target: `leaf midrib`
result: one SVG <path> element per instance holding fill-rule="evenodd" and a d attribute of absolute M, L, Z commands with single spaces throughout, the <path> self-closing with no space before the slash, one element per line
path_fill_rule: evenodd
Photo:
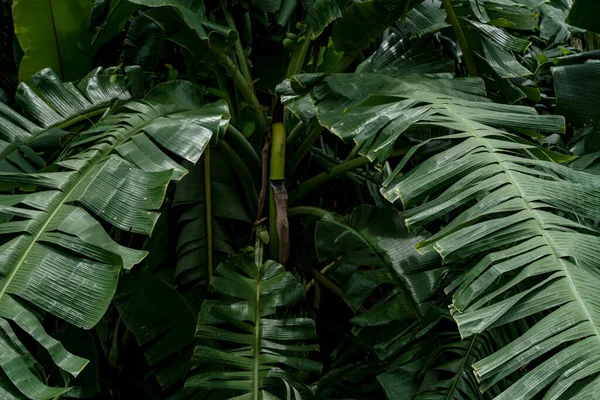
<path fill-rule="evenodd" d="M 538 228 L 541 236 L 544 240 L 550 251 L 560 266 L 569 284 L 574 298 L 579 304 L 590 324 L 598 341 L 600 341 L 600 333 L 591 315 L 577 291 L 567 267 L 561 258 L 557 254 L 547 237 L 538 216 L 533 212 L 526 200 L 523 192 L 517 182 L 511 170 L 505 167 L 505 161 L 500 158 L 486 142 L 482 137 L 478 135 L 471 125 L 469 120 L 464 118 L 452 111 L 450 105 L 438 103 L 443 107 L 458 120 L 462 121 L 468 127 L 467 131 L 471 133 L 486 149 L 496 160 L 499 167 L 507 177 L 510 183 L 515 189 L 524 205 L 524 210 L 528 211 Z"/>
<path fill-rule="evenodd" d="M 91 109 L 91 110 L 84 114 L 77 115 L 69 119 L 62 122 L 43 129 L 33 134 L 25 140 L 12 142 L 4 151 L 0 152 L 0 161 L 5 159 L 20 146 L 25 145 L 54 128 L 64 129 L 69 127 L 77 123 L 82 121 L 104 113 L 109 107 L 98 106 Z"/>
<path fill-rule="evenodd" d="M 64 82 L 64 71 L 62 59 L 61 55 L 60 46 L 57 29 L 56 28 L 56 22 L 52 5 L 52 0 L 48 0 L 49 10 L 50 10 L 50 14 L 53 30 L 55 42 L 55 44 L 60 71 L 60 77 Z"/>
<path fill-rule="evenodd" d="M 257 269 L 255 307 L 255 329 L 254 333 L 255 337 L 254 350 L 253 393 L 253 400 L 259 400 L 259 374 L 260 364 L 259 360 L 260 350 L 260 320 L 261 322 L 260 313 L 260 309 L 259 305 L 260 299 L 260 295 L 262 270 L 261 265 L 257 264 Z"/>
<path fill-rule="evenodd" d="M 366 243 L 373 253 L 381 260 L 388 270 L 396 272 L 389 264 L 383 256 L 373 246 L 361 233 L 349 225 L 338 222 L 335 218 L 330 218 L 332 219 L 326 222 L 333 223 L 345 229 L 347 229 L 354 235 L 359 238 L 365 243 Z M 404 274 L 400 273 L 397 273 L 393 275 L 399 275 L 399 279 L 395 279 L 405 295 L 404 297 L 407 299 L 410 307 L 418 321 L 422 322 L 423 316 L 419 311 L 418 304 L 410 294 L 410 292 L 404 283 L 402 279 Z"/>
<path fill-rule="evenodd" d="M 98 154 L 92 158 L 88 165 L 84 168 L 83 172 L 79 172 L 79 178 L 69 185 L 63 193 L 62 197 L 54 209 L 48 215 L 43 223 L 39 227 L 36 233 L 32 237 L 31 241 L 8 276 L 4 280 L 0 289 L 0 299 L 2 299 L 6 291 L 35 244 L 46 229 L 49 224 L 71 195 L 92 171 L 96 165 L 105 160 L 107 156 L 114 151 L 114 149 L 128 140 L 134 135 L 159 118 L 164 115 L 158 115 L 157 117 L 126 134 L 121 140 L 117 141 L 103 152 Z"/>

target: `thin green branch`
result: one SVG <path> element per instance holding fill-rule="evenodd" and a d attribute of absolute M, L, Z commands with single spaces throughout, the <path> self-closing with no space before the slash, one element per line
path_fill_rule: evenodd
<path fill-rule="evenodd" d="M 356 143 L 356 144 L 348 155 L 345 160 L 348 161 L 354 158 L 358 153 L 362 147 L 364 143 L 365 142 L 359 142 L 361 143 Z"/>
<path fill-rule="evenodd" d="M 219 145 L 223 151 L 227 154 L 228 158 L 232 165 L 238 177 L 243 189 L 250 208 L 249 213 L 252 215 L 256 215 L 258 204 L 258 195 L 255 188 L 251 174 L 246 164 L 235 151 L 235 150 L 224 141 L 220 141 Z"/>
<path fill-rule="evenodd" d="M 298 187 L 289 194 L 289 204 L 292 204 L 309 193 L 317 187 L 330 180 L 344 173 L 360 167 L 371 162 L 367 157 L 358 157 L 342 163 L 301 183 Z M 391 153 L 389 157 L 394 157 L 406 154 L 406 149 L 400 149 Z"/>
<path fill-rule="evenodd" d="M 242 74 L 236 63 L 219 48 L 216 45 L 211 48 L 218 62 L 224 69 L 227 75 L 231 77 L 236 87 L 240 92 L 251 108 L 253 116 L 258 128 L 262 132 L 266 132 L 267 128 L 267 123 L 264 111 L 256 96 L 252 83 L 247 81 Z"/>
<path fill-rule="evenodd" d="M 304 130 L 306 126 L 306 125 L 303 121 L 299 121 L 294 128 L 293 128 L 288 136 L 287 141 L 287 147 L 291 147 L 298 139 L 301 134 Z"/>
<path fill-rule="evenodd" d="M 313 144 L 319 137 L 325 128 L 319 125 L 317 121 L 313 121 L 312 128 L 311 130 L 297 149 L 293 153 L 288 163 L 288 170 L 289 174 L 293 174 L 296 169 L 304 157 L 310 150 Z"/>
<path fill-rule="evenodd" d="M 335 260 L 323 268 L 320 272 L 323 274 L 327 273 L 337 262 L 339 260 Z M 315 284 L 315 279 L 312 279 L 307 285 L 305 291 L 308 292 Z"/>
<path fill-rule="evenodd" d="M 244 79 L 249 83 L 247 84 L 252 84 L 252 78 L 249 70 L 248 65 L 239 36 L 238 34 L 238 39 L 235 41 L 234 46 L 240 70 Z M 235 22 L 232 15 L 229 11 L 225 0 L 220 1 L 225 18 L 230 29 L 238 32 Z"/>
<path fill-rule="evenodd" d="M 307 29 L 305 33 L 305 40 L 300 47 L 295 50 L 292 55 L 287 71 L 286 75 L 288 78 L 294 75 L 302 72 L 302 68 L 309 48 L 311 43 L 311 36 L 312 34 L 310 29 Z"/>
<path fill-rule="evenodd" d="M 450 0 L 442 0 L 442 2 L 454 31 L 463 54 L 470 75 L 474 77 L 479 76 L 477 70 L 474 59 L 470 50 L 465 36 L 457 16 L 451 4 Z"/>
<path fill-rule="evenodd" d="M 317 207 L 307 206 L 299 206 L 297 207 L 288 208 L 288 217 L 297 216 L 310 216 L 319 218 L 319 219 L 330 213 L 329 211 Z"/>
<path fill-rule="evenodd" d="M 212 279 L 213 273 L 213 255 L 212 220 L 212 204 L 211 185 L 212 181 L 211 176 L 210 149 L 210 143 L 204 151 L 204 178 L 205 200 L 205 214 L 206 228 L 207 250 L 207 255 L 208 275 L 209 283 Z"/>
<path fill-rule="evenodd" d="M 235 147 L 238 152 L 240 152 L 248 158 L 252 163 L 253 168 L 260 172 L 261 164 L 260 158 L 258 154 L 251 144 L 241 132 L 236 128 L 233 125 L 229 124 L 227 130 L 227 134 L 225 138 L 231 145 Z"/>

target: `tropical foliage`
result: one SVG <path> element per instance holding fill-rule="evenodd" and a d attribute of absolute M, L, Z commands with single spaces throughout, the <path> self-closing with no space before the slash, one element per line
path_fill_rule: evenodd
<path fill-rule="evenodd" d="M 393 399 L 593 399 L 600 389 L 600 262 L 600 92 L 598 4 L 590 0 L 255 0 L 217 1 L 179 0 L 7 0 L 0 2 L 0 228 L 0 398 L 9 400 L 75 398 L 104 399 Z"/>

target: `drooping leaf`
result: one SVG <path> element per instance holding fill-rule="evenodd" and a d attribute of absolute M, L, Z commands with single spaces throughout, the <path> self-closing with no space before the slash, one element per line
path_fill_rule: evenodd
<path fill-rule="evenodd" d="M 33 185 L 35 189 L 0 195 L 0 208 L 5 217 L 0 225 L 3 243 L 0 247 L 1 274 L 0 287 L 0 316 L 19 324 L 25 313 L 15 313 L 16 296 L 74 325 L 90 329 L 102 317 L 116 289 L 118 275 L 121 268 L 129 269 L 145 257 L 146 252 L 123 247 L 113 241 L 93 214 L 108 223 L 127 232 L 150 234 L 158 216 L 156 211 L 162 203 L 167 185 L 171 179 L 179 179 L 187 172 L 161 150 L 158 145 L 176 155 L 193 162 L 197 161 L 212 135 L 226 127 L 229 116 L 226 104 L 221 102 L 202 106 L 199 93 L 190 83 L 170 82 L 155 87 L 143 101 L 131 101 L 123 105 L 120 112 L 105 118 L 95 126 L 80 134 L 56 164 L 57 172 L 21 173 L 0 172 L 0 181 L 18 188 Z M 50 388 L 34 375 L 24 359 L 29 356 L 17 348 L 10 349 L 6 344 L 6 354 L 11 354 L 0 365 L 19 390 L 31 399 L 49 399 L 65 392 L 69 388 Z M 63 352 L 59 345 L 54 345 L 55 363 L 75 376 L 86 363 Z M 48 343 L 43 329 L 25 329 L 41 344 Z"/>
<path fill-rule="evenodd" d="M 339 18 L 342 17 L 342 13 L 336 1 L 334 0 L 316 0 L 312 5 L 307 16 L 306 21 L 312 32 L 312 39 L 316 39 L 330 23 Z"/>
<path fill-rule="evenodd" d="M 484 391 L 514 372 L 535 360 L 528 371 L 496 398 L 501 399 L 531 399 L 543 392 L 547 398 L 571 399 L 598 388 L 594 378 L 600 371 L 596 350 L 598 341 L 598 303 L 595 288 L 598 284 L 596 249 L 600 235 L 591 223 L 598 222 L 597 208 L 600 179 L 596 176 L 568 168 L 529 151 L 531 145 L 506 132 L 491 128 L 459 111 L 441 123 L 451 124 L 456 132 L 453 136 L 462 142 L 428 159 L 402 177 L 398 177 L 382 192 L 392 201 L 400 199 L 407 210 L 404 214 L 409 228 L 416 229 L 438 218 L 454 213 L 447 224 L 419 246 L 423 253 L 434 251 L 441 255 L 447 265 L 462 269 L 467 262 L 470 268 L 445 289 L 453 295 L 453 312 L 463 338 L 542 312 L 546 313 L 528 331 L 495 353 L 474 364 L 474 369 Z M 550 125 L 540 124 L 537 129 L 546 130 Z M 507 111 L 505 120 L 513 119 Z M 533 116 L 541 122 L 546 118 Z"/>
<path fill-rule="evenodd" d="M 87 0 L 14 0 L 12 10 L 15 28 L 15 34 L 23 51 L 24 55 L 19 67 L 19 81 L 29 82 L 33 74 L 48 67 L 55 71 L 61 80 L 70 81 L 82 78 L 91 68 L 91 57 L 89 31 L 91 20 L 91 2 Z"/>
<path fill-rule="evenodd" d="M 368 0 L 366 1 L 354 2 L 342 12 L 342 18 L 336 21 L 333 28 L 333 40 L 337 50 L 351 51 L 364 49 L 369 43 L 379 37 L 382 32 L 399 18 L 421 1 L 407 0 L 379 1 L 380 0 Z"/>
<path fill-rule="evenodd" d="M 562 0 L 552 0 L 548 3 L 540 4 L 540 9 L 542 16 L 540 27 L 540 37 L 546 40 L 550 40 L 554 43 L 562 44 L 567 42 L 571 36 L 572 33 L 579 33 L 583 32 L 582 30 L 569 25 L 565 22 L 569 9 Z"/>
<path fill-rule="evenodd" d="M 121 277 L 114 299 L 115 304 L 124 323 L 133 334 L 143 350 L 149 364 L 157 369 L 157 379 L 162 386 L 167 386 L 179 380 L 189 372 L 192 352 L 192 344 L 196 322 L 196 316 L 181 294 L 160 279 L 148 273 L 137 274 L 129 273 Z"/>
<path fill-rule="evenodd" d="M 204 344 L 196 347 L 193 357 L 201 364 L 198 373 L 190 377 L 186 383 L 187 388 L 201 389 L 209 393 L 222 392 L 232 398 L 248 399 L 279 398 L 270 392 L 277 387 L 281 390 L 284 383 L 309 396 L 310 390 L 292 370 L 320 373 L 321 364 L 307 358 L 308 353 L 319 349 L 319 345 L 306 343 L 316 337 L 315 322 L 311 318 L 295 317 L 281 317 L 277 314 L 281 307 L 289 307 L 304 299 L 304 290 L 294 277 L 279 264 L 272 261 L 257 265 L 251 252 L 246 252 L 233 257 L 218 267 L 210 284 L 211 291 L 218 295 L 217 299 L 205 301 L 199 314 L 196 335 L 201 340 L 218 342 L 219 347 Z"/>
<path fill-rule="evenodd" d="M 207 20 L 203 2 L 195 0 L 190 1 L 186 0 L 126 0 L 132 3 L 151 8 L 161 8 L 163 13 L 155 14 L 155 19 L 166 24 L 174 23 L 177 20 L 192 31 L 197 39 L 204 45 L 210 47 L 210 43 L 216 40 L 219 45 L 231 44 L 238 39 L 238 33 L 230 28 L 212 23 Z"/>
<path fill-rule="evenodd" d="M 0 172 L 34 172 L 46 166 L 46 160 L 37 152 L 56 150 L 60 150 L 68 138 L 66 129 L 78 123 L 87 121 L 104 113 L 115 99 L 125 100 L 131 97 L 124 80 L 120 79 L 112 82 L 110 76 L 114 70 L 97 68 L 91 72 L 76 85 L 70 82 L 63 83 L 51 69 L 45 69 L 31 76 L 32 87 L 23 82 L 18 86 L 17 101 L 25 113 L 25 117 L 0 102 Z M 128 75 L 133 83 L 136 68 L 131 68 Z"/>
<path fill-rule="evenodd" d="M 368 205 L 358 206 L 350 215 L 343 218 L 329 213 L 317 223 L 315 230 L 315 247 L 319 261 L 326 262 L 342 257 L 343 263 L 331 271 L 331 276 L 343 286 L 343 294 L 347 302 L 355 312 L 380 285 L 389 284 L 399 289 L 384 306 L 388 311 L 395 306 L 399 307 L 396 311 L 403 311 L 409 318 L 418 319 L 424 313 L 421 309 L 435 289 L 446 269 L 439 267 L 437 257 L 432 254 L 426 257 L 420 257 L 414 248 L 417 243 L 423 240 L 428 236 L 414 235 L 407 231 L 397 210 L 391 207 L 378 209 Z M 375 307 L 360 316 L 360 324 L 371 326 L 387 322 L 382 318 L 380 307 Z M 371 313 L 376 318 L 369 318 Z M 396 295 L 398 300 L 392 300 Z"/>
<path fill-rule="evenodd" d="M 167 40 L 171 35 L 175 34 L 179 27 L 167 26 L 160 22 L 160 18 L 153 18 L 153 14 L 160 14 L 162 10 L 152 10 L 137 15 L 128 28 L 121 52 L 120 58 L 120 62 L 126 65 L 140 65 L 145 71 L 152 72 L 156 72 L 160 69 L 164 68 L 164 64 L 169 62 L 168 52 L 169 48 Z"/>
<path fill-rule="evenodd" d="M 406 19 L 397 24 L 400 31 L 404 36 L 413 36 L 422 37 L 440 30 L 450 25 L 446 22 L 447 16 L 442 7 L 442 3 L 438 0 L 426 0 L 408 12 Z"/>
<path fill-rule="evenodd" d="M 203 293 L 208 282 L 206 205 L 204 175 L 204 167 L 200 164 L 188 167 L 190 174 L 177 184 L 173 201 L 173 205 L 176 210 L 182 210 L 178 221 L 179 237 L 177 244 L 177 252 L 178 256 L 175 274 L 176 281 L 181 285 L 192 285 L 198 294 Z M 217 146 L 211 152 L 211 180 L 212 228 L 213 256 L 216 265 L 226 257 L 235 253 L 236 243 L 241 242 L 235 240 L 234 235 L 244 237 L 241 243 L 245 243 L 250 235 L 250 219 L 239 194 L 240 192 L 231 166 L 226 156 Z"/>
<path fill-rule="evenodd" d="M 586 64 L 560 66 L 552 68 L 557 99 L 557 108 L 556 113 L 565 116 L 569 122 L 577 124 L 589 125 L 592 131 L 586 142 L 586 150 L 592 152 L 600 150 L 600 128 L 598 125 L 600 122 L 600 111 L 598 107 L 600 103 L 600 64 L 596 63 L 588 63 Z"/>
<path fill-rule="evenodd" d="M 600 29 L 595 18 L 595 17 L 600 11 L 600 4 L 593 0 L 574 0 L 572 7 L 566 20 L 567 23 L 573 26 L 594 32 L 599 33 Z"/>
<path fill-rule="evenodd" d="M 138 8 L 138 6 L 126 0 L 105 0 L 104 2 L 96 1 L 93 11 L 93 16 L 98 18 L 97 24 L 95 31 L 92 35 L 91 45 L 93 54 L 104 44 L 116 37 L 124 28 L 128 19 Z"/>

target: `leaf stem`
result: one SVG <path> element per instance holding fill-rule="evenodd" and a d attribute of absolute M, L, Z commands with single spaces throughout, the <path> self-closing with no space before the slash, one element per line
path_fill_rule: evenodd
<path fill-rule="evenodd" d="M 294 128 L 293 128 L 288 136 L 287 141 L 287 147 L 291 146 L 296 142 L 306 126 L 306 125 L 303 121 L 299 121 Z"/>
<path fill-rule="evenodd" d="M 303 182 L 294 190 L 289 194 L 289 204 L 292 204 L 322 184 L 348 171 L 358 168 L 372 162 L 366 157 L 358 157 L 341 163 L 333 167 L 329 170 L 319 174 Z M 395 157 L 406 154 L 407 149 L 399 149 L 392 152 L 389 157 Z"/>
<path fill-rule="evenodd" d="M 470 50 L 465 36 L 459 21 L 455 13 L 450 0 L 442 0 L 442 2 L 454 31 L 463 54 L 470 75 L 474 77 L 479 76 L 477 70 L 474 59 Z"/>
<path fill-rule="evenodd" d="M 260 171 L 261 165 L 260 157 L 256 151 L 251 144 L 241 132 L 231 124 L 229 124 L 227 130 L 228 135 L 225 136 L 225 139 L 229 141 L 231 145 L 235 147 L 238 152 L 240 152 L 248 158 L 252 163 L 254 168 L 258 171 Z"/>
<path fill-rule="evenodd" d="M 311 216 L 319 218 L 319 219 L 330 213 L 329 211 L 317 207 L 307 206 L 299 206 L 297 207 L 288 208 L 288 217 L 297 216 Z"/>
<path fill-rule="evenodd" d="M 205 205 L 206 234 L 207 242 L 207 255 L 208 275 L 209 283 L 212 279 L 213 273 L 213 255 L 212 220 L 212 209 L 211 182 L 212 184 L 211 175 L 210 150 L 210 142 L 204 152 L 204 171 Z"/>
<path fill-rule="evenodd" d="M 263 108 L 260 104 L 256 96 L 252 83 L 247 81 L 242 74 L 236 63 L 219 48 L 213 45 L 212 50 L 215 55 L 218 62 L 224 69 L 227 75 L 231 77 L 236 87 L 240 92 L 244 98 L 249 104 L 252 110 L 253 117 L 260 131 L 264 133 L 267 129 L 267 123 Z"/>
<path fill-rule="evenodd" d="M 250 208 L 249 215 L 256 215 L 256 211 L 258 206 L 258 195 L 255 188 L 251 174 L 246 164 L 235 151 L 235 150 L 224 141 L 220 141 L 219 145 L 223 151 L 224 150 L 236 173 L 241 184 Z"/>
<path fill-rule="evenodd" d="M 246 81 L 250 84 L 252 84 L 252 80 L 248 65 L 238 33 L 238 39 L 234 42 L 234 46 L 240 70 L 242 75 Z M 230 28 L 235 31 L 238 32 L 235 22 L 232 15 L 227 8 L 226 2 L 225 0 L 221 0 L 220 3 L 226 20 L 229 27 Z"/>
<path fill-rule="evenodd" d="M 293 154 L 288 163 L 288 173 L 291 174 L 294 172 L 304 157 L 310 150 L 313 144 L 318 138 L 324 130 L 325 128 L 320 125 L 315 121 L 313 121 L 312 128 L 306 136 L 298 148 L 298 149 L 293 152 Z"/>
<path fill-rule="evenodd" d="M 327 273 L 337 262 L 339 260 L 335 260 L 323 268 L 320 272 L 323 274 Z M 315 284 L 315 279 L 313 279 L 307 284 L 305 292 L 306 291 L 307 293 Z"/>
<path fill-rule="evenodd" d="M 310 29 L 307 29 L 305 33 L 305 40 L 300 47 L 296 49 L 293 53 L 289 63 L 286 75 L 287 79 L 288 78 L 294 75 L 302 72 L 302 68 L 309 48 L 311 43 L 311 37 L 312 33 Z"/>

